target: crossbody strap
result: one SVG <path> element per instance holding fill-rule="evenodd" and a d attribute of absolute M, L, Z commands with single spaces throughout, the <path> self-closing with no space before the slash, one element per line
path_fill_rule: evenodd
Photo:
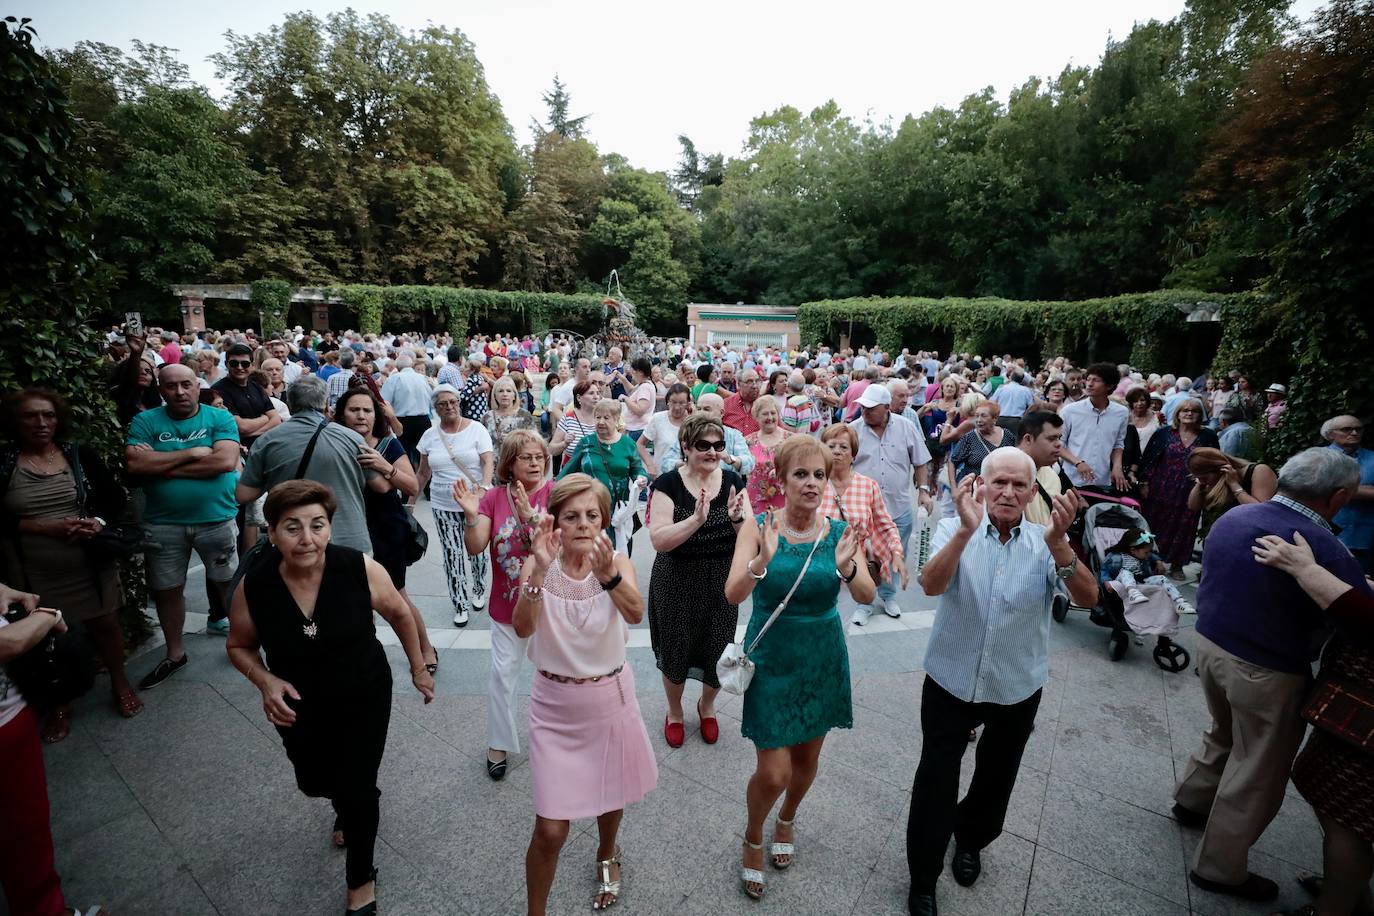
<path fill-rule="evenodd" d="M 329 422 L 322 420 L 309 441 L 306 449 L 298 465 L 293 479 L 303 479 L 309 464 L 319 438 Z"/>
<path fill-rule="evenodd" d="M 789 591 L 772 613 L 769 618 L 746 650 L 746 655 L 752 653 L 766 632 L 786 608 L 807 573 L 811 561 L 827 526 L 818 521 L 818 530 L 816 538 L 801 570 Z"/>
<path fill-rule="evenodd" d="M 436 427 L 441 442 L 444 446 L 452 463 L 455 467 L 467 480 L 472 486 L 478 486 L 477 482 L 467 470 L 462 466 L 448 441 L 444 432 L 441 427 Z M 469 423 L 475 423 L 475 421 L 469 419 Z"/>

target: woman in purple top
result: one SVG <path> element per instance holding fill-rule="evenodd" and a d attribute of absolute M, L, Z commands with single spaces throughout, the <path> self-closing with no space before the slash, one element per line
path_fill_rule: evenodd
<path fill-rule="evenodd" d="M 1171 428 L 1152 435 L 1141 459 L 1139 471 L 1143 513 L 1156 537 L 1160 555 L 1170 566 L 1169 578 L 1180 581 L 1185 578 L 1183 567 L 1191 558 L 1200 520 L 1200 510 L 1189 509 L 1188 496 L 1193 486 L 1188 470 L 1188 458 L 1196 447 L 1219 448 L 1216 432 L 1204 428 L 1202 403 L 1193 397 L 1178 403 Z"/>

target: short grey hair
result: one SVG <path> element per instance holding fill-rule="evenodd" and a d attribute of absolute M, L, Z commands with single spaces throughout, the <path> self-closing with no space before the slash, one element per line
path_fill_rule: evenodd
<path fill-rule="evenodd" d="M 1353 490 L 1360 485 L 1360 467 L 1358 461 L 1339 450 L 1328 447 L 1313 447 L 1304 450 L 1289 458 L 1280 469 L 1278 480 L 1278 489 L 1281 494 L 1301 500 L 1323 501 L 1330 498 L 1339 489 Z"/>
<path fill-rule="evenodd" d="M 286 389 L 285 400 L 288 409 L 292 415 L 308 411 L 323 412 L 327 403 L 328 387 L 326 382 L 313 375 L 303 375 Z"/>
<path fill-rule="evenodd" d="M 1036 481 L 1037 470 L 1034 460 L 1029 454 L 1014 446 L 1003 446 L 992 450 L 984 459 L 981 465 L 980 476 L 986 478 L 991 469 L 995 464 L 1013 461 L 1021 465 L 1027 470 L 1032 483 Z"/>
<path fill-rule="evenodd" d="M 1348 419 L 1355 420 L 1356 424 L 1360 422 L 1358 418 L 1351 415 L 1338 415 L 1323 422 L 1320 428 L 1320 434 L 1323 439 L 1330 441 L 1337 426 L 1340 421 Z"/>
<path fill-rule="evenodd" d="M 398 369 L 411 368 L 415 362 L 415 357 L 410 353 L 404 352 L 396 357 L 394 361 Z"/>
<path fill-rule="evenodd" d="M 356 356 L 353 350 L 349 348 L 345 348 L 341 353 L 339 357 L 339 361 L 341 369 L 349 369 L 353 368 L 355 362 Z"/>

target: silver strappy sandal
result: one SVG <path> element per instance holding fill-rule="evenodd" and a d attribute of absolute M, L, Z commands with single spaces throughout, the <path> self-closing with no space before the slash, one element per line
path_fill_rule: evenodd
<path fill-rule="evenodd" d="M 618 846 L 615 853 L 610 859 L 598 861 L 596 865 L 598 870 L 597 890 L 592 902 L 594 910 L 606 909 L 612 906 L 618 901 L 621 885 L 620 880 L 610 881 L 610 870 L 612 866 L 620 866 L 622 851 Z M 603 906 L 600 903 L 600 898 L 607 895 L 611 896 L 611 900 Z"/>
<path fill-rule="evenodd" d="M 770 846 L 770 856 L 773 867 L 779 870 L 784 870 L 790 867 L 795 859 L 795 845 L 792 843 L 772 842 Z M 791 828 L 793 826 L 793 822 L 779 819 L 775 823 Z M 785 862 L 779 860 L 786 856 Z"/>
<path fill-rule="evenodd" d="M 742 866 L 741 871 L 741 881 L 745 894 L 753 900 L 762 900 L 765 891 L 766 877 L 761 870 Z M 758 844 L 752 843 L 745 839 L 744 844 L 746 848 L 763 851 L 762 843 Z"/>

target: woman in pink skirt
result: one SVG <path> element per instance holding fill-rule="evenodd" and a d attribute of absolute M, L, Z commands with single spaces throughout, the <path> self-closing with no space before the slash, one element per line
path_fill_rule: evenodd
<path fill-rule="evenodd" d="M 624 807 L 643 798 L 656 784 L 657 768 L 636 699 L 633 671 L 625 662 L 630 623 L 640 622 L 645 608 L 629 559 L 615 551 L 604 530 L 610 511 L 610 495 L 604 486 L 588 475 L 575 473 L 558 480 L 549 496 L 548 515 L 541 520 L 520 576 L 521 588 L 512 618 L 517 637 L 528 639 L 528 655 L 537 670 L 530 696 L 529 756 L 536 821 L 526 858 L 528 914 L 544 915 L 560 852 L 575 818 L 597 817 L 599 833 L 594 909 L 606 909 L 619 899 L 621 855 L 616 840 Z"/>

